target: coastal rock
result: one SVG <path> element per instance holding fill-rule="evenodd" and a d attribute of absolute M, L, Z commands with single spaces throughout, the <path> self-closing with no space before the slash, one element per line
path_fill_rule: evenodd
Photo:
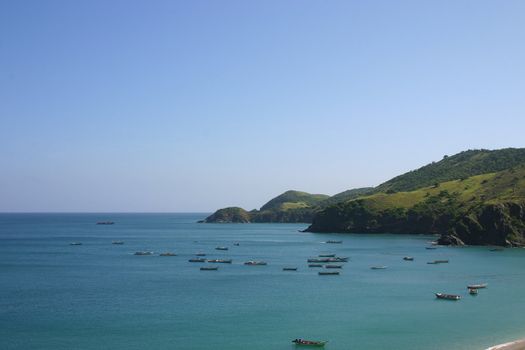
<path fill-rule="evenodd" d="M 213 214 L 207 217 L 203 222 L 208 223 L 247 223 L 251 222 L 250 213 L 243 209 L 238 207 L 229 207 L 227 208 L 219 209 Z"/>

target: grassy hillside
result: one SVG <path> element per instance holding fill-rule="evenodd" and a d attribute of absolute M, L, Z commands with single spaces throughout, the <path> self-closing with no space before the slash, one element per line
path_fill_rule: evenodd
<path fill-rule="evenodd" d="M 449 157 L 445 156 L 441 161 L 432 163 L 394 178 L 376 187 L 374 192 L 390 192 L 409 191 L 443 182 L 458 179 L 463 179 L 472 176 L 500 171 L 525 164 L 525 148 L 509 148 L 498 150 L 468 150 Z"/>
<path fill-rule="evenodd" d="M 453 235 L 461 241 L 471 244 L 509 244 L 520 245 L 525 243 L 525 167 L 518 167 L 498 172 L 474 176 L 463 179 L 444 182 L 412 191 L 392 193 L 377 193 L 331 206 L 318 213 L 308 231 L 321 232 L 374 232 L 411 233 L 433 233 L 445 235 Z M 493 215 L 492 220 L 486 216 Z"/>
<path fill-rule="evenodd" d="M 312 194 L 304 192 L 292 190 L 289 190 L 278 196 L 272 199 L 260 208 L 261 211 L 278 209 L 283 210 L 300 208 L 313 207 L 317 205 L 320 202 L 329 198 L 329 195 L 317 194 Z"/>
<path fill-rule="evenodd" d="M 319 203 L 319 207 L 326 207 L 337 203 L 346 201 L 354 199 L 366 194 L 370 193 L 374 191 L 374 187 L 366 187 L 364 188 L 360 188 L 352 189 L 339 193 L 328 198 Z"/>

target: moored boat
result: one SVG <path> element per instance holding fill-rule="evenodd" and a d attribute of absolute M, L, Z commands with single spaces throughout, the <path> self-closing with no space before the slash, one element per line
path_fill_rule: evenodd
<path fill-rule="evenodd" d="M 300 339 L 295 339 L 291 342 L 294 343 L 296 345 L 301 346 L 320 347 L 324 347 L 324 345 L 328 342 L 326 341 L 316 341 Z"/>
<path fill-rule="evenodd" d="M 323 267 L 323 265 L 321 264 L 310 264 L 307 266 L 312 267 Z"/>
<path fill-rule="evenodd" d="M 296 271 L 299 269 L 296 267 L 283 267 L 283 269 L 281 270 L 286 271 Z"/>
<path fill-rule="evenodd" d="M 476 284 L 468 285 L 467 288 L 470 289 L 482 289 L 487 287 L 488 285 L 487 283 L 483 283 L 481 284 Z"/>
<path fill-rule="evenodd" d="M 403 260 L 408 261 L 413 261 L 414 259 L 414 258 L 409 256 L 405 256 L 403 259 Z"/>
<path fill-rule="evenodd" d="M 434 247 L 425 247 L 425 249 L 430 250 L 434 250 L 438 248 Z"/>
<path fill-rule="evenodd" d="M 469 294 L 472 295 L 477 295 L 478 293 L 478 289 L 476 288 L 469 288 Z"/>
<path fill-rule="evenodd" d="M 112 225 L 115 223 L 112 221 L 101 221 L 96 223 L 98 225 Z"/>
<path fill-rule="evenodd" d="M 335 254 L 321 254 L 317 256 L 322 257 L 326 257 L 324 258 L 329 257 L 334 257 L 337 255 Z"/>
<path fill-rule="evenodd" d="M 388 267 L 386 266 L 372 266 L 371 269 L 376 270 L 382 269 L 386 269 Z"/>
<path fill-rule="evenodd" d="M 197 253 L 194 255 L 199 256 L 206 256 L 206 254 L 204 253 Z"/>
<path fill-rule="evenodd" d="M 228 250 L 228 247 L 224 247 L 220 246 L 215 248 L 217 250 L 225 251 Z"/>
<path fill-rule="evenodd" d="M 79 246 L 83 244 L 80 242 L 72 242 L 68 245 L 77 246 Z"/>
<path fill-rule="evenodd" d="M 232 260 L 230 259 L 210 259 L 206 261 L 209 263 L 232 263 Z"/>
<path fill-rule="evenodd" d="M 440 299 L 451 300 L 460 300 L 461 298 L 461 296 L 452 294 L 439 293 L 435 293 L 436 297 L 436 298 Z"/>
<path fill-rule="evenodd" d="M 340 265 L 325 265 L 325 268 L 330 269 L 340 269 L 344 266 Z"/>
<path fill-rule="evenodd" d="M 124 243 L 124 241 L 112 241 L 112 244 L 117 245 L 123 245 Z"/>
<path fill-rule="evenodd" d="M 338 275 L 341 273 L 338 271 L 320 271 L 319 270 L 318 275 Z"/>
<path fill-rule="evenodd" d="M 214 267 L 200 267 L 200 270 L 207 271 L 217 271 L 218 269 L 218 267 L 216 266 Z"/>
<path fill-rule="evenodd" d="M 167 256 L 176 256 L 176 254 L 171 252 L 163 252 L 165 253 L 160 253 L 159 256 L 164 256 L 162 257 Z"/>
<path fill-rule="evenodd" d="M 344 242 L 340 240 L 329 240 L 324 243 L 333 244 L 340 244 Z"/>
<path fill-rule="evenodd" d="M 248 261 L 243 264 L 245 265 L 267 265 L 267 263 L 263 261 L 257 261 L 251 260 L 253 261 Z"/>
<path fill-rule="evenodd" d="M 146 256 L 153 255 L 153 252 L 149 251 L 138 251 L 134 253 L 134 255 L 141 256 Z"/>
<path fill-rule="evenodd" d="M 187 260 L 190 262 L 195 262 L 202 263 L 206 262 L 206 259 L 202 258 L 194 258 Z"/>

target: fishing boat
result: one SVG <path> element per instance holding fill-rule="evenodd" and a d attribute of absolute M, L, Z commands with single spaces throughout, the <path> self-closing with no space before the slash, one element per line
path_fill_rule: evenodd
<path fill-rule="evenodd" d="M 82 245 L 82 243 L 80 242 L 72 242 L 68 245 L 77 246 Z"/>
<path fill-rule="evenodd" d="M 200 270 L 205 271 L 217 271 L 218 269 L 218 267 L 200 267 Z"/>
<path fill-rule="evenodd" d="M 430 250 L 434 250 L 438 248 L 434 247 L 425 247 L 425 249 Z"/>
<path fill-rule="evenodd" d="M 427 262 L 427 264 L 436 264 L 449 263 L 449 260 L 433 260 L 435 261 Z"/>
<path fill-rule="evenodd" d="M 248 261 L 243 264 L 245 265 L 267 265 L 267 263 L 263 261 L 257 261 L 251 260 L 253 261 Z"/>
<path fill-rule="evenodd" d="M 338 271 L 319 271 L 318 274 L 321 275 L 338 275 L 341 273 Z"/>
<path fill-rule="evenodd" d="M 115 223 L 112 221 L 101 221 L 96 223 L 98 225 L 112 225 Z"/>
<path fill-rule="evenodd" d="M 371 269 L 376 270 L 385 269 L 388 267 L 386 266 L 372 266 Z"/>
<path fill-rule="evenodd" d="M 281 270 L 286 271 L 296 271 L 299 269 L 296 267 L 283 267 L 283 269 Z"/>
<path fill-rule="evenodd" d="M 439 293 L 435 293 L 436 297 L 436 298 L 440 299 L 453 300 L 460 300 L 461 298 L 461 296 L 452 294 Z"/>
<path fill-rule="evenodd" d="M 344 266 L 340 265 L 326 265 L 325 268 L 330 269 L 340 269 Z"/>
<path fill-rule="evenodd" d="M 477 295 L 478 293 L 478 289 L 476 288 L 469 288 L 469 294 L 472 295 Z"/>
<path fill-rule="evenodd" d="M 134 253 L 134 255 L 141 256 L 146 256 L 153 255 L 153 252 L 149 251 L 138 251 Z"/>
<path fill-rule="evenodd" d="M 409 256 L 405 256 L 403 259 L 403 260 L 408 261 L 413 261 L 414 259 L 414 258 Z"/>
<path fill-rule="evenodd" d="M 240 246 L 240 244 L 238 243 L 234 243 L 234 246 Z"/>
<path fill-rule="evenodd" d="M 488 285 L 487 283 L 483 283 L 481 284 L 476 284 L 468 285 L 467 288 L 470 289 L 482 289 L 487 287 Z"/>
<path fill-rule="evenodd" d="M 199 256 L 206 256 L 206 254 L 204 253 L 197 253 L 194 255 Z"/>
<path fill-rule="evenodd" d="M 308 261 L 306 262 L 311 263 L 324 263 L 331 262 L 329 258 L 311 258 L 306 260 Z"/>
<path fill-rule="evenodd" d="M 337 255 L 335 254 L 321 254 L 317 256 L 321 257 L 334 257 Z"/>
<path fill-rule="evenodd" d="M 321 264 L 310 264 L 307 266 L 312 267 L 317 267 L 315 268 L 319 267 L 323 267 L 323 265 Z"/>
<path fill-rule="evenodd" d="M 340 240 L 329 240 L 324 243 L 333 244 L 340 244 L 344 242 Z"/>
<path fill-rule="evenodd" d="M 160 253 L 159 256 L 167 257 L 168 256 L 176 256 L 176 254 L 171 252 L 163 252 L 165 253 Z"/>
<path fill-rule="evenodd" d="M 187 260 L 190 262 L 195 262 L 202 263 L 206 262 L 206 259 L 202 258 L 194 258 Z"/>
<path fill-rule="evenodd" d="M 327 258 L 328 260 L 328 262 L 348 262 L 349 258 L 347 257 L 333 257 L 331 258 Z"/>
<path fill-rule="evenodd" d="M 124 241 L 112 241 L 112 244 L 117 245 L 123 245 L 124 243 Z"/>
<path fill-rule="evenodd" d="M 216 247 L 215 249 L 217 250 L 226 251 L 228 250 L 228 247 Z"/>
<path fill-rule="evenodd" d="M 324 347 L 324 345 L 328 342 L 326 341 L 315 341 L 299 339 L 295 339 L 291 342 L 294 343 L 296 345 L 301 346 L 320 347 Z"/>
<path fill-rule="evenodd" d="M 208 260 L 207 261 L 207 262 L 212 263 L 232 263 L 232 260 L 230 259 L 210 259 Z"/>

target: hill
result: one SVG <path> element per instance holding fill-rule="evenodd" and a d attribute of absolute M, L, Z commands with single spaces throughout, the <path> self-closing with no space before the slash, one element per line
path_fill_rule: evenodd
<path fill-rule="evenodd" d="M 485 244 L 521 246 L 525 244 L 525 167 L 520 167 L 439 183 L 411 191 L 392 193 L 379 192 L 353 200 L 332 205 L 317 213 L 307 231 L 318 232 L 391 233 L 430 233 L 442 235 L 441 242 L 445 244 Z"/>
<path fill-rule="evenodd" d="M 320 202 L 329 198 L 329 196 L 321 194 L 310 194 L 305 192 L 290 190 L 272 199 L 265 204 L 260 208 L 260 211 L 273 210 L 279 209 L 284 210 L 300 208 L 314 207 Z"/>

